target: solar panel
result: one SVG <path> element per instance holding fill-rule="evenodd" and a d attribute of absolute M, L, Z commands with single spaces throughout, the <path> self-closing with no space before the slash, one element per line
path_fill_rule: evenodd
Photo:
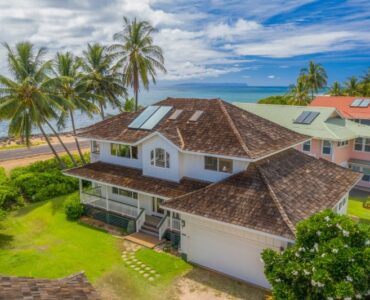
<path fill-rule="evenodd" d="M 302 123 L 305 124 L 311 124 L 315 118 L 319 115 L 319 112 L 310 112 L 310 114 L 304 119 Z"/>
<path fill-rule="evenodd" d="M 148 106 L 143 112 L 130 123 L 128 127 L 130 128 L 134 128 L 138 129 L 159 109 L 159 106 Z"/>
<path fill-rule="evenodd" d="M 370 104 L 370 99 L 365 99 L 360 103 L 359 107 L 363 108 L 367 108 Z"/>
<path fill-rule="evenodd" d="M 304 120 L 311 112 L 307 111 L 303 111 L 294 122 L 294 123 L 301 124 Z"/>
<path fill-rule="evenodd" d="M 182 109 L 176 109 L 174 113 L 168 118 L 171 120 L 176 120 L 178 117 L 183 111 Z"/>
<path fill-rule="evenodd" d="M 194 113 L 189 120 L 190 121 L 194 122 L 198 120 L 203 113 L 203 111 L 199 110 L 195 111 Z"/>
<path fill-rule="evenodd" d="M 360 106 L 363 100 L 364 99 L 356 99 L 352 102 L 351 107 L 356 107 Z"/>
<path fill-rule="evenodd" d="M 155 127 L 163 118 L 172 108 L 172 106 L 160 106 L 159 109 L 154 112 L 155 113 L 151 115 L 149 119 L 146 120 L 144 124 L 141 125 L 140 129 L 145 129 L 149 130 Z"/>

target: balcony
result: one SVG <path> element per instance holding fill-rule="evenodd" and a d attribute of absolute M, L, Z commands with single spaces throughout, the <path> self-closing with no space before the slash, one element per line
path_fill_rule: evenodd
<path fill-rule="evenodd" d="M 82 190 L 80 194 L 81 203 L 110 212 L 113 212 L 120 215 L 135 219 L 139 216 L 141 210 L 138 207 L 122 203 L 122 202 L 110 199 L 104 197 L 106 187 L 102 186 L 94 187 Z"/>

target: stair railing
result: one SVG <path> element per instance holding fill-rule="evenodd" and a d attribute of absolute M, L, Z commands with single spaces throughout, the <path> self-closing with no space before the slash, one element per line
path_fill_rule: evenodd
<path fill-rule="evenodd" d="M 167 215 L 165 215 L 157 226 L 159 239 L 163 239 L 162 238 L 168 228 L 168 222 L 166 222 L 167 218 Z"/>
<path fill-rule="evenodd" d="M 145 222 L 145 209 L 142 208 L 140 212 L 135 221 L 136 223 L 136 232 L 138 232 L 141 228 Z"/>

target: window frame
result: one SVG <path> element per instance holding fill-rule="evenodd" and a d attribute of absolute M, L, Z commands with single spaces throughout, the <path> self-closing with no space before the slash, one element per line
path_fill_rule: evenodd
<path fill-rule="evenodd" d="M 219 172 L 232 174 L 233 172 L 233 160 L 224 158 L 209 156 L 204 156 L 204 168 L 205 170 Z M 225 163 L 230 163 L 230 169 L 229 171 L 225 171 L 221 169 L 220 165 L 220 161 Z M 212 164 L 207 164 L 207 160 L 217 160 L 217 165 L 216 169 L 207 167 L 207 165 L 209 166 Z"/>
<path fill-rule="evenodd" d="M 153 166 L 160 168 L 170 168 L 170 153 L 163 148 L 157 148 L 159 147 L 152 149 L 150 152 L 150 164 Z M 163 164 L 158 164 L 158 160 L 159 161 L 163 161 Z M 159 155 L 160 155 L 164 157 L 159 160 Z M 160 154 L 156 153 L 158 152 L 162 152 Z"/>
<path fill-rule="evenodd" d="M 112 194 L 113 194 L 129 198 L 137 200 L 138 198 L 138 194 L 139 193 L 124 189 L 123 189 L 116 187 L 112 187 Z"/>
<path fill-rule="evenodd" d="M 111 156 L 114 156 L 122 158 L 131 159 L 138 159 L 138 147 L 125 144 L 114 143 L 110 143 L 110 152 Z M 129 150 L 128 151 L 129 155 L 127 156 L 123 155 L 119 155 L 122 147 L 124 147 Z"/>
<path fill-rule="evenodd" d="M 302 144 L 302 151 L 307 152 L 311 152 L 311 149 L 312 145 L 311 140 L 307 141 Z M 305 150 L 305 145 L 306 147 L 308 143 L 309 150 Z"/>
<path fill-rule="evenodd" d="M 333 146 L 331 141 L 327 140 L 323 140 L 322 143 L 322 154 L 325 155 L 332 155 L 333 151 Z M 325 146 L 326 141 L 328 144 L 329 142 L 330 148 L 329 146 L 330 152 L 331 153 L 326 153 L 325 154 L 324 149 L 329 147 Z"/>
<path fill-rule="evenodd" d="M 91 143 L 91 153 L 94 154 L 100 154 L 100 143 L 98 141 L 92 140 Z"/>

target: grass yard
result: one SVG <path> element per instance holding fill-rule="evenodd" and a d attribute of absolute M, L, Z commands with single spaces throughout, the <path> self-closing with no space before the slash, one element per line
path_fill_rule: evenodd
<path fill-rule="evenodd" d="M 355 194 L 350 196 L 348 206 L 348 213 L 349 215 L 353 215 L 359 218 L 360 218 L 360 222 L 370 224 L 370 210 L 363 207 L 363 200 L 366 199 L 366 195 L 359 194 Z"/>
<path fill-rule="evenodd" d="M 140 249 L 134 254 L 137 258 L 159 274 L 153 282 L 149 282 L 144 276 L 126 265 L 121 256 L 124 249 L 123 240 L 99 230 L 78 223 L 66 221 L 62 204 L 66 197 L 60 197 L 50 200 L 31 205 L 11 215 L 7 219 L 0 223 L 0 273 L 8 275 L 41 277 L 46 278 L 60 278 L 77 272 L 83 271 L 105 299 L 141 299 L 145 298 L 158 299 L 163 299 L 163 295 L 171 290 L 171 284 L 175 279 L 191 270 L 191 266 L 179 258 L 147 249 Z"/>

